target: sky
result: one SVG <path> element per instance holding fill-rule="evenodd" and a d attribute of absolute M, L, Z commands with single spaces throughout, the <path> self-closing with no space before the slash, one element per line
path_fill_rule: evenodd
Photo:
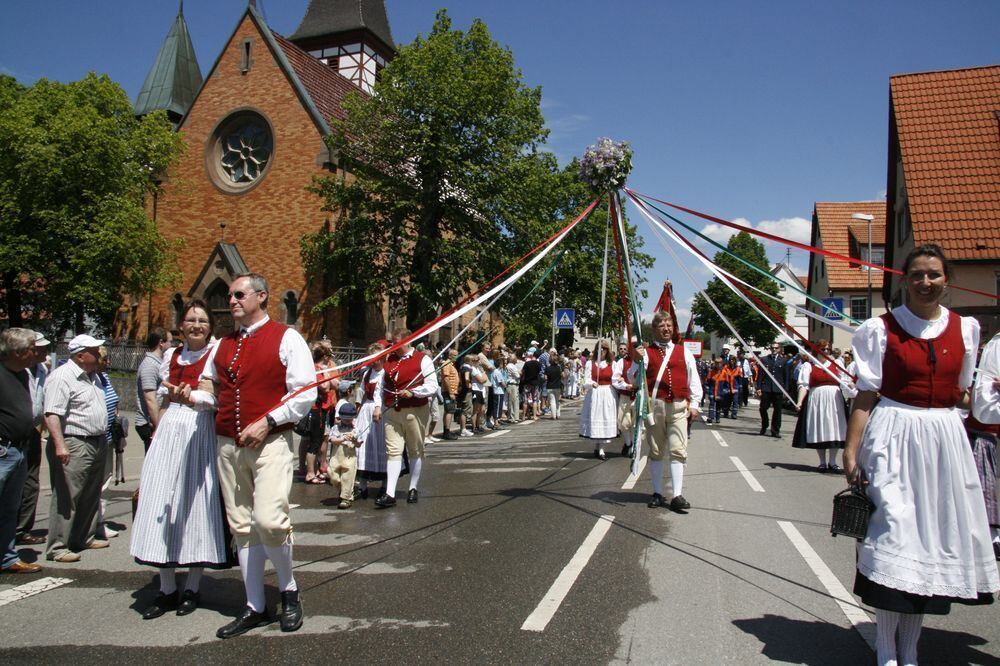
<path fill-rule="evenodd" d="M 510 48 L 528 86 L 542 86 L 544 116 L 551 131 L 547 147 L 565 163 L 603 135 L 632 144 L 635 166 L 627 184 L 637 191 L 807 243 L 814 201 L 884 200 L 888 136 L 889 77 L 895 74 L 1000 64 L 1000 3 L 993 0 L 901 1 L 876 0 L 824 2 L 793 0 L 692 2 L 676 0 L 460 0 L 386 0 L 394 40 L 403 44 L 431 29 L 437 9 L 446 7 L 455 27 L 465 29 L 475 17 L 484 20 L 496 41 Z M 177 11 L 176 0 L 4 0 L 0 25 L 0 71 L 28 84 L 40 77 L 65 81 L 79 79 L 89 71 L 109 74 L 134 100 Z M 187 0 L 184 10 L 203 74 L 208 71 L 241 15 L 246 0 Z M 644 307 L 651 311 L 664 278 L 673 280 L 683 326 L 696 288 L 670 258 L 631 204 L 628 212 L 657 262 L 648 276 L 650 293 Z M 309 0 L 257 0 L 272 30 L 287 35 L 295 31 Z M 796 273 L 805 275 L 808 259 L 803 251 L 792 251 L 791 262 Z M 724 242 L 730 233 L 722 227 L 698 222 L 708 235 Z M 786 260 L 786 247 L 764 241 L 772 262 Z M 709 276 L 707 271 L 685 260 L 701 287 Z"/>

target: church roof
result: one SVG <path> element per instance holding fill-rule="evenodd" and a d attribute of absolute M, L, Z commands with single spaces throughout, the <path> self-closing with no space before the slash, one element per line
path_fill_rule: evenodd
<path fill-rule="evenodd" d="M 356 30 L 366 29 L 391 48 L 395 48 L 385 7 L 384 0 L 310 0 L 306 14 L 294 34 L 290 36 L 291 41 L 295 41 Z"/>
<path fill-rule="evenodd" d="M 185 115 L 201 86 L 202 77 L 193 46 L 183 14 L 183 2 L 152 67 L 137 97 L 134 109 L 136 115 L 144 115 L 156 110 L 163 109 L 180 118 Z"/>
<path fill-rule="evenodd" d="M 359 92 L 358 88 L 341 75 L 277 33 L 271 32 L 275 42 L 282 52 L 286 61 L 295 75 L 301 94 L 308 98 L 313 104 L 324 122 L 321 126 L 325 133 L 329 133 L 328 121 L 332 118 L 343 120 L 346 116 L 342 104 L 344 97 L 350 92 Z"/>

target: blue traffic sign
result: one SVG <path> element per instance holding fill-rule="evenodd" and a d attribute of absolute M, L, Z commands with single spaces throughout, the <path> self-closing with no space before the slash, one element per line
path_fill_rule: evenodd
<path fill-rule="evenodd" d="M 573 329 L 575 325 L 575 309 L 560 308 L 555 310 L 555 319 L 556 327 L 560 329 Z"/>
<path fill-rule="evenodd" d="M 844 310 L 844 298 L 825 298 L 821 300 L 825 306 L 823 316 L 828 319 L 835 320 L 841 320 L 842 318 L 841 312 Z"/>

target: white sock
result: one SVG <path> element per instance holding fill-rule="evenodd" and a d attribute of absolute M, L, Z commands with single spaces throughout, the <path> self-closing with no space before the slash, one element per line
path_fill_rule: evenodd
<path fill-rule="evenodd" d="M 817 454 L 819 459 L 819 465 L 826 465 L 825 449 L 816 449 Z"/>
<path fill-rule="evenodd" d="M 402 460 L 387 460 L 387 478 L 385 491 L 390 497 L 394 497 L 398 481 L 402 468 Z"/>
<path fill-rule="evenodd" d="M 884 610 L 875 609 L 877 634 L 876 639 L 877 665 L 882 666 L 897 666 L 896 653 L 896 634 L 902 613 Z"/>
<path fill-rule="evenodd" d="M 185 580 L 185 590 L 194 592 L 198 592 L 200 586 L 200 582 L 204 571 L 204 567 L 191 567 L 189 570 Z"/>
<path fill-rule="evenodd" d="M 160 593 L 167 595 L 170 595 L 175 593 L 177 589 L 176 582 L 176 574 L 175 569 L 171 568 L 159 568 Z"/>
<path fill-rule="evenodd" d="M 673 497 L 681 496 L 683 485 L 684 463 L 677 461 L 670 461 L 670 472 L 672 487 Z"/>
<path fill-rule="evenodd" d="M 601 454 L 605 453 L 604 448 L 605 450 L 605 446 L 609 444 L 611 440 L 599 440 L 599 450 Z"/>
<path fill-rule="evenodd" d="M 840 449 L 833 447 L 827 450 L 827 461 L 829 466 L 833 466 L 837 464 L 837 459 Z"/>
<path fill-rule="evenodd" d="M 292 567 L 292 543 L 287 543 L 279 546 L 264 546 L 267 556 L 272 562 L 275 568 L 278 580 L 279 591 L 284 592 L 294 591 L 298 589 L 293 576 Z"/>
<path fill-rule="evenodd" d="M 664 461 L 660 460 L 651 460 L 649 463 L 650 475 L 654 493 L 662 495 L 663 473 Z"/>
<path fill-rule="evenodd" d="M 410 476 L 409 489 L 415 489 L 417 488 L 422 468 L 423 457 L 410 460 Z"/>
<path fill-rule="evenodd" d="M 261 613 L 266 612 L 266 602 L 264 586 L 264 574 L 267 555 L 262 545 L 257 544 L 246 547 L 238 548 L 238 557 L 247 597 L 247 606 L 256 612 Z"/>
<path fill-rule="evenodd" d="M 899 623 L 899 638 L 898 657 L 900 666 L 917 666 L 917 647 L 922 626 L 923 614 L 902 614 Z"/>

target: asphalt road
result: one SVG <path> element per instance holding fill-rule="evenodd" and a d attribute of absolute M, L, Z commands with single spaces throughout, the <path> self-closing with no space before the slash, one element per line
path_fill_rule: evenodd
<path fill-rule="evenodd" d="M 39 547 L 22 549 L 24 560 L 43 560 L 42 575 L 0 577 L 4 631 L 0 635 L 0 663 L 178 662 L 179 658 L 219 662 L 348 660 L 360 663 L 445 663 L 702 664 L 745 663 L 864 664 L 875 661 L 869 643 L 871 619 L 849 593 L 854 575 L 854 543 L 828 534 L 832 495 L 845 486 L 841 478 L 815 472 L 815 453 L 790 449 L 791 417 L 781 440 L 758 436 L 755 407 L 716 427 L 694 426 L 684 491 L 693 508 L 685 515 L 645 507 L 650 490 L 647 472 L 628 489 L 628 463 L 612 450 L 606 463 L 593 458 L 591 444 L 577 436 L 577 403 L 566 406 L 562 420 L 513 425 L 501 434 L 430 445 L 419 503 L 378 511 L 369 500 L 339 512 L 330 487 L 296 484 L 293 490 L 296 574 L 307 616 L 301 631 L 284 635 L 274 625 L 226 642 L 215 639 L 215 630 L 236 615 L 244 600 L 238 571 L 208 573 L 202 587 L 203 607 L 189 616 L 142 621 L 139 613 L 158 591 L 155 572 L 129 559 L 130 499 L 135 480 L 109 492 L 111 516 L 124 530 L 108 549 L 85 553 L 80 564 L 45 563 Z M 921 664 L 1000 663 L 998 608 L 955 607 L 950 616 L 928 617 L 920 645 Z M 42 495 L 39 528 L 44 529 L 49 497 Z M 277 603 L 274 575 L 268 574 L 269 601 Z"/>

